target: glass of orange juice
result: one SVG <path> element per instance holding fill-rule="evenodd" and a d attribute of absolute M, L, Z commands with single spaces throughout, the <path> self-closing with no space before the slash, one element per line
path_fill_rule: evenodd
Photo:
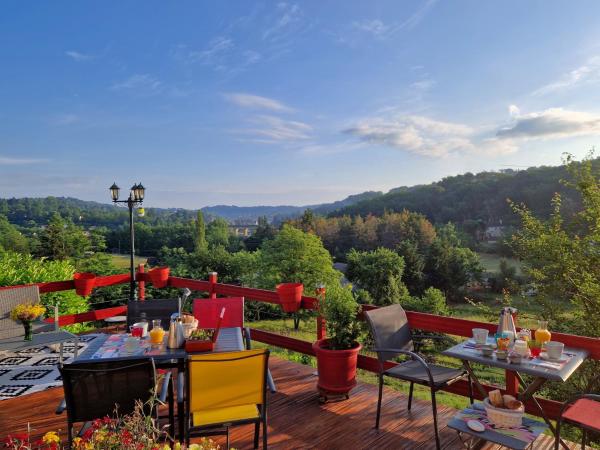
<path fill-rule="evenodd" d="M 150 339 L 150 343 L 153 344 L 162 344 L 164 338 L 165 332 L 166 331 L 162 328 L 161 321 L 162 320 L 152 320 L 153 326 L 150 332 L 149 331 Z"/>
<path fill-rule="evenodd" d="M 542 345 L 551 340 L 551 334 L 549 330 L 548 329 L 548 321 L 540 320 L 539 323 L 538 327 L 535 332 L 535 340 L 539 342 Z"/>

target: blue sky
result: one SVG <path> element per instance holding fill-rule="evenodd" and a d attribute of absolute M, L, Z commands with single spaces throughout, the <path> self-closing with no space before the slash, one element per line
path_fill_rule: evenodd
<path fill-rule="evenodd" d="M 113 181 L 125 188 L 140 180 L 147 188 L 146 203 L 151 206 L 194 208 L 214 204 L 309 204 L 337 200 L 354 193 L 430 182 L 452 174 L 544 164 L 558 164 L 565 150 L 581 157 L 600 142 L 600 2 L 590 1 L 313 1 L 297 2 L 205 1 L 33 2 L 3 1 L 0 26 L 0 196 L 66 196 L 108 202 L 108 187 Z"/>

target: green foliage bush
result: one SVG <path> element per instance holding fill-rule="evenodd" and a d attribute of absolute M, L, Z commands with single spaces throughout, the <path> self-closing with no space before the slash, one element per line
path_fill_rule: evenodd
<path fill-rule="evenodd" d="M 446 316 L 450 314 L 450 310 L 447 305 L 445 295 L 439 290 L 430 286 L 430 288 L 426 289 L 421 297 L 406 297 L 401 303 L 404 308 L 408 310 Z"/>
<path fill-rule="evenodd" d="M 338 350 L 350 349 L 355 345 L 362 329 L 356 317 L 360 309 L 360 307 L 354 298 L 350 287 L 333 286 L 327 289 L 325 300 L 320 302 L 320 311 L 325 320 L 329 346 L 331 349 Z"/>
<path fill-rule="evenodd" d="M 52 281 L 71 280 L 76 269 L 69 261 L 53 261 L 46 259 L 39 259 L 27 254 L 11 252 L 0 252 L 0 286 L 8 286 Z M 72 290 L 45 294 L 41 296 L 42 304 L 48 307 L 59 303 L 59 311 L 61 315 L 78 313 L 88 311 L 88 305 L 86 299 L 81 297 Z"/>

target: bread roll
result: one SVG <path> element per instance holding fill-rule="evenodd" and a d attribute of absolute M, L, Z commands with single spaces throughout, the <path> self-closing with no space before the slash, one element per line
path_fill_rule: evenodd
<path fill-rule="evenodd" d="M 494 390 L 489 392 L 488 396 L 489 396 L 490 403 L 494 406 L 498 408 L 502 408 L 504 405 L 503 397 L 500 390 Z"/>
<path fill-rule="evenodd" d="M 514 401 L 517 399 L 513 396 L 508 394 L 504 394 L 503 396 L 503 400 L 504 406 L 507 406 L 509 402 Z"/>
<path fill-rule="evenodd" d="M 521 409 L 523 407 L 523 403 L 522 402 L 515 399 L 505 403 L 505 405 L 508 409 L 515 410 Z"/>

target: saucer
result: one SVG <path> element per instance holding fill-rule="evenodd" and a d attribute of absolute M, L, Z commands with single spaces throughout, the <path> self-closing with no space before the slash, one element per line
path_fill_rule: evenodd
<path fill-rule="evenodd" d="M 468 420 L 467 422 L 467 426 L 472 430 L 477 432 L 481 432 L 485 431 L 485 426 L 480 422 L 476 420 Z"/>
<path fill-rule="evenodd" d="M 550 358 L 547 353 L 547 352 L 544 351 L 540 353 L 539 357 L 540 359 L 552 362 L 565 362 L 569 359 L 568 358 L 565 354 L 562 354 L 560 358 Z"/>

